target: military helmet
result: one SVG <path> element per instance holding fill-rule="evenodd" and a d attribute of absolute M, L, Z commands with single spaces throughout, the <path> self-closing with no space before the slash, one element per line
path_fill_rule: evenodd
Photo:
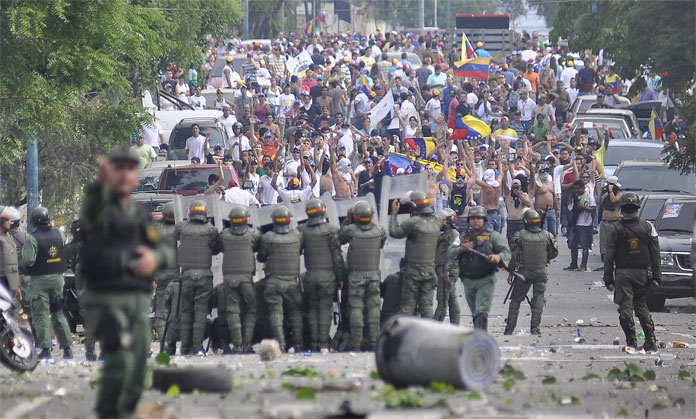
<path fill-rule="evenodd" d="M 485 208 L 482 206 L 478 205 L 470 208 L 468 215 L 468 219 L 469 219 L 473 217 L 480 217 L 484 219 L 485 220 L 487 220 L 487 212 Z"/>
<path fill-rule="evenodd" d="M 245 207 L 237 206 L 231 209 L 229 213 L 229 220 L 232 225 L 248 225 L 249 213 Z"/>
<path fill-rule="evenodd" d="M 321 217 L 325 214 L 326 210 L 326 205 L 321 199 L 317 198 L 313 198 L 308 201 L 305 206 L 305 212 L 309 218 Z"/>
<path fill-rule="evenodd" d="M 407 191 L 407 192 L 403 194 L 399 200 L 401 206 L 409 210 L 410 210 L 410 206 L 413 205 L 412 199 L 411 196 L 413 192 L 414 191 Z"/>
<path fill-rule="evenodd" d="M 524 225 L 527 230 L 536 232 L 540 230 L 540 225 L 541 221 L 540 216 L 538 212 L 532 209 L 527 209 L 523 215 L 523 219 Z"/>
<path fill-rule="evenodd" d="M 79 219 L 72 222 L 70 231 L 73 236 L 79 235 L 79 234 L 81 231 L 81 223 Z"/>
<path fill-rule="evenodd" d="M 203 222 L 207 222 L 207 218 L 208 212 L 207 204 L 202 200 L 194 200 L 189 207 L 189 219 Z"/>
<path fill-rule="evenodd" d="M 20 220 L 21 215 L 17 209 L 11 206 L 0 206 L 0 219 L 9 221 L 13 223 Z"/>
<path fill-rule="evenodd" d="M 363 201 L 358 201 L 353 207 L 353 219 L 359 224 L 367 224 L 371 222 L 374 214 L 374 209 L 367 202 Z"/>
<path fill-rule="evenodd" d="M 173 202 L 169 202 L 165 203 L 162 209 L 162 213 L 163 219 L 165 223 L 170 223 L 170 224 L 175 222 L 175 215 L 174 206 Z"/>
<path fill-rule="evenodd" d="M 282 226 L 289 225 L 292 217 L 292 213 L 287 207 L 283 206 L 279 206 L 273 210 L 271 215 L 272 219 L 274 225 L 278 226 Z"/>
<path fill-rule="evenodd" d="M 456 222 L 457 220 L 457 216 L 455 211 L 450 208 L 445 208 L 440 210 L 437 214 L 440 219 L 445 221 L 449 224 L 453 226 Z"/>
<path fill-rule="evenodd" d="M 411 200 L 416 209 L 422 210 L 422 209 L 430 207 L 430 200 L 427 195 L 427 194 L 421 191 L 413 191 L 411 194 Z"/>
<path fill-rule="evenodd" d="M 640 198 L 636 193 L 632 192 L 624 192 L 620 205 L 623 210 L 625 208 L 632 212 L 640 208 Z"/>
<path fill-rule="evenodd" d="M 32 225 L 37 226 L 47 225 L 50 223 L 50 219 L 48 210 L 44 207 L 39 206 L 35 208 L 31 211 L 30 217 L 30 221 Z"/>

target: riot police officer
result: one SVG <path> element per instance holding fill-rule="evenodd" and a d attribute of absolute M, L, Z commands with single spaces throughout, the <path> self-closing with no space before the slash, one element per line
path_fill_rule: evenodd
<path fill-rule="evenodd" d="M 554 236 L 541 228 L 541 221 L 539 213 L 532 209 L 527 209 L 523 216 L 524 229 L 514 234 L 512 238 L 511 248 L 512 256 L 508 269 L 512 271 L 518 271 L 525 277 L 525 281 L 518 279 L 513 280 L 513 275 L 508 275 L 508 283 L 513 286 L 510 304 L 507 319 L 507 323 L 504 334 L 511 335 L 515 328 L 519 314 L 520 304 L 525 298 L 529 289 L 533 286 L 533 295 L 531 301 L 531 325 L 530 330 L 532 335 L 541 335 L 539 327 L 544 305 L 544 295 L 547 284 L 547 274 L 546 267 L 551 260 L 558 256 L 557 244 Z"/>
<path fill-rule="evenodd" d="M 438 276 L 437 291 L 437 307 L 435 311 L 434 319 L 442 322 L 449 311 L 450 323 L 459 325 L 460 321 L 460 310 L 455 289 L 456 280 L 459 274 L 458 267 L 457 258 L 449 255 L 449 249 L 453 246 L 459 246 L 459 234 L 455 226 L 457 222 L 457 215 L 455 211 L 449 208 L 439 210 L 438 215 L 441 221 L 441 232 L 438 240 L 435 259 L 436 267 L 436 272 Z"/>
<path fill-rule="evenodd" d="M 249 213 L 247 209 L 238 205 L 230 210 L 229 219 L 231 226 L 220 233 L 223 246 L 223 262 L 222 266 L 225 291 L 226 322 L 229 330 L 230 339 L 235 353 L 252 352 L 251 346 L 256 318 L 256 298 L 253 281 L 253 277 L 256 270 L 255 254 L 259 249 L 260 235 L 258 231 L 249 227 Z M 242 322 L 240 318 L 240 313 L 244 313 Z"/>
<path fill-rule="evenodd" d="M 30 308 L 30 302 L 28 298 L 29 292 L 29 279 L 26 270 L 20 263 L 21 251 L 26 240 L 26 233 L 19 229 L 21 220 L 19 211 L 14 211 L 10 218 L 10 234 L 15 242 L 20 283 L 19 291 L 23 297 L 19 302 L 19 306 L 21 310 L 22 318 L 26 318 L 31 325 Z"/>
<path fill-rule="evenodd" d="M 37 207 L 30 213 L 30 220 L 36 230 L 28 236 L 22 250 L 21 258 L 22 264 L 27 270 L 30 277 L 30 300 L 33 324 L 37 339 L 37 346 L 42 349 L 39 358 L 51 358 L 51 332 L 48 318 L 51 317 L 56 335 L 65 359 L 72 359 L 72 353 L 70 347 L 72 340 L 69 327 L 62 311 L 63 299 L 64 273 L 67 267 L 65 256 L 65 246 L 66 238 L 63 232 L 50 226 L 50 220 L 48 210 L 43 207 Z"/>
<path fill-rule="evenodd" d="M 407 261 L 402 287 L 401 312 L 408 314 L 415 314 L 417 306 L 421 317 L 433 318 L 432 306 L 433 294 L 437 285 L 437 276 L 435 272 L 435 256 L 441 225 L 440 221 L 434 214 L 429 198 L 423 191 L 412 191 L 410 195 L 410 201 L 411 218 L 400 224 L 396 218 L 401 204 L 399 200 L 392 201 L 389 229 L 390 236 L 394 238 L 407 238 L 405 257 Z"/>
<path fill-rule="evenodd" d="M 177 262 L 181 270 L 181 285 L 180 326 L 179 330 L 181 341 L 180 351 L 182 355 L 195 354 L 201 356 L 205 355 L 202 345 L 205 336 L 206 318 L 213 289 L 212 256 L 218 254 L 222 249 L 222 244 L 217 230 L 207 221 L 208 209 L 205 202 L 201 200 L 193 200 L 189 208 L 189 220 L 185 223 L 176 226 L 174 232 L 174 240 L 178 243 Z"/>
<path fill-rule="evenodd" d="M 173 267 L 161 269 L 155 274 L 155 288 L 156 308 L 155 313 L 154 328 L 159 339 L 163 339 L 165 324 L 168 319 L 169 314 L 164 301 L 165 292 L 167 287 L 170 282 L 178 278 L 179 274 L 179 266 L 171 266 Z M 161 239 L 170 246 L 174 247 L 175 243 L 174 239 L 175 221 L 174 205 L 173 202 L 167 202 L 162 209 Z"/>
<path fill-rule="evenodd" d="M 473 323 L 475 328 L 487 331 L 488 315 L 495 288 L 495 274 L 500 264 L 505 265 L 510 262 L 511 254 L 505 238 L 495 231 L 485 226 L 487 215 L 486 209 L 481 206 L 475 206 L 470 208 L 468 216 L 468 227 L 460 236 L 461 246 L 454 250 L 458 256 L 460 277 L 463 282 L 467 303 L 473 316 Z M 485 258 L 467 250 L 472 249 L 489 256 Z"/>
<path fill-rule="evenodd" d="M 303 241 L 302 233 L 290 227 L 292 213 L 287 207 L 279 206 L 272 211 L 273 230 L 265 233 L 261 238 L 257 258 L 260 262 L 264 262 L 265 284 L 264 296 L 269 314 L 269 323 L 273 337 L 279 342 L 282 351 L 286 351 L 286 341 L 283 329 L 284 316 L 288 316 L 293 345 L 296 349 L 301 349 L 303 345 L 301 302 L 301 288 L 298 282 L 300 271 L 300 257 Z"/>
<path fill-rule="evenodd" d="M 308 307 L 307 318 L 311 343 L 311 349 L 315 351 L 324 349 L 328 350 L 329 333 L 332 317 L 332 308 L 334 291 L 343 279 L 343 261 L 338 234 L 338 228 L 329 224 L 326 219 L 326 205 L 321 199 L 315 198 L 306 202 L 305 211 L 308 218 L 307 222 L 298 228 L 302 234 L 304 246 L 304 256 L 306 271 L 303 284 Z"/>
<path fill-rule="evenodd" d="M 373 222 L 374 209 L 365 201 L 358 201 L 342 222 L 339 237 L 342 244 L 349 243 L 347 258 L 347 265 L 349 270 L 348 281 L 348 301 L 350 317 L 350 341 L 348 349 L 356 351 L 362 348 L 373 350 L 379 333 L 380 317 L 380 263 L 381 251 L 386 241 L 387 235 L 385 229 Z"/>
<path fill-rule="evenodd" d="M 634 192 L 625 192 L 621 201 L 621 220 L 607 230 L 607 244 L 604 262 L 604 281 L 608 291 L 614 291 L 614 302 L 618 304 L 619 322 L 625 334 L 628 348 L 637 348 L 637 343 L 633 311 L 637 315 L 645 335 L 644 349 L 648 354 L 657 351 L 654 325 L 646 301 L 646 293 L 651 286 L 658 288 L 661 281 L 660 251 L 658 235 L 651 223 L 638 219 L 637 212 L 640 206 L 640 198 Z M 651 268 L 652 278 L 648 276 L 648 268 Z"/>
<path fill-rule="evenodd" d="M 3 255 L 0 259 L 0 281 L 9 289 L 12 294 L 16 294 L 18 298 L 23 298 L 20 286 L 18 262 L 18 255 L 16 245 L 10 232 L 12 221 L 20 216 L 18 212 L 14 207 L 6 206 L 8 207 L 0 207 L 0 251 Z"/>

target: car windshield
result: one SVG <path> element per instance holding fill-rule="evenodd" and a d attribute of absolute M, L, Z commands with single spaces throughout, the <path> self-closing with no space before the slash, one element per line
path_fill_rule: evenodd
<path fill-rule="evenodd" d="M 168 202 L 172 201 L 169 199 L 151 199 L 147 200 L 139 200 L 135 201 L 135 204 L 142 207 L 150 214 L 155 213 L 161 213 L 163 206 Z"/>
<path fill-rule="evenodd" d="M 594 123 L 601 127 L 601 126 L 606 124 L 609 129 L 612 133 L 614 139 L 624 139 L 628 138 L 628 134 L 626 131 L 626 125 L 624 121 L 619 119 L 612 119 L 590 118 L 576 118 L 572 124 L 577 128 L 583 127 L 584 122 L 589 122 Z M 588 128 L 589 134 L 595 136 L 596 133 L 594 128 Z"/>
<path fill-rule="evenodd" d="M 616 173 L 624 191 L 669 192 L 692 194 L 696 194 L 696 174 L 692 173 L 685 175 L 681 175 L 679 171 L 671 169 L 665 166 L 653 165 L 647 165 L 645 166 L 624 166 Z"/>
<path fill-rule="evenodd" d="M 142 171 L 140 181 L 137 187 L 136 186 L 136 191 L 142 191 L 146 189 L 151 190 L 156 190 L 158 187 L 161 174 L 161 170 L 156 171 Z M 144 187 L 148 186 L 148 188 Z"/>
<path fill-rule="evenodd" d="M 664 203 L 667 198 L 665 197 L 661 197 L 659 198 L 648 199 L 643 203 L 643 207 L 641 211 L 641 219 L 652 221 L 656 220 L 658 214 Z"/>
<path fill-rule="evenodd" d="M 188 138 L 192 136 L 191 129 L 190 127 L 177 127 L 172 132 L 169 143 L 172 149 L 177 150 L 184 149 Z M 205 135 L 208 130 L 212 131 L 209 142 L 211 148 L 218 144 L 222 145 L 224 144 L 222 132 L 218 127 L 212 126 L 205 126 L 201 125 L 200 129 L 201 135 Z"/>
<path fill-rule="evenodd" d="M 196 191 L 200 193 L 204 191 L 208 182 L 208 178 L 210 174 L 218 174 L 218 167 L 211 166 L 195 169 L 190 168 L 172 169 L 167 174 L 164 189 L 174 191 Z M 226 186 L 229 180 L 232 179 L 230 170 L 224 169 L 225 179 L 223 183 Z"/>
<path fill-rule="evenodd" d="M 596 99 L 583 99 L 579 104 L 576 114 L 584 113 L 589 109 L 590 109 L 593 104 L 596 103 Z"/>
<path fill-rule="evenodd" d="M 666 203 L 661 211 L 656 224 L 656 228 L 659 232 L 664 231 L 681 232 L 691 234 L 693 234 L 694 223 L 694 219 L 696 216 L 696 202 L 675 202 L 671 203 Z"/>
<path fill-rule="evenodd" d="M 638 145 L 633 146 L 612 146 L 611 143 L 604 157 L 603 164 L 606 166 L 618 166 L 622 161 L 640 159 L 657 160 L 661 155 L 662 147 L 646 147 Z"/>

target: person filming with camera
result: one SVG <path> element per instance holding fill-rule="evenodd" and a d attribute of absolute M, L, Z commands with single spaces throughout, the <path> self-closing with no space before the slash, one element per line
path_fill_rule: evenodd
<path fill-rule="evenodd" d="M 620 190 L 621 186 L 616 176 L 608 177 L 604 186 L 601 191 L 600 200 L 602 211 L 602 216 L 599 230 L 600 240 L 600 253 L 603 259 L 606 250 L 607 232 L 609 227 L 619 221 L 620 213 L 620 203 L 624 193 Z"/>

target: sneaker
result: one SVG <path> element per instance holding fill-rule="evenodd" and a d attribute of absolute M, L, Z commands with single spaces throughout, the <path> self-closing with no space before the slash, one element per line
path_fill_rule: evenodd
<path fill-rule="evenodd" d="M 570 265 L 567 267 L 562 269 L 565 271 L 576 271 L 578 269 L 577 265 Z"/>
<path fill-rule="evenodd" d="M 564 238 L 567 234 L 567 229 L 566 227 L 562 227 L 561 229 L 561 233 Z"/>
<path fill-rule="evenodd" d="M 591 270 L 585 265 L 581 265 L 579 269 L 577 270 L 580 272 L 591 272 Z"/>

